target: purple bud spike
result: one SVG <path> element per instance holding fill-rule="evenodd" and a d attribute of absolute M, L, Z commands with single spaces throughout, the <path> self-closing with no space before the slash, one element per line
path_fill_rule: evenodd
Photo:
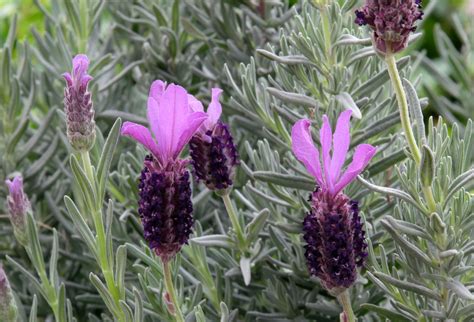
<path fill-rule="evenodd" d="M 167 168 L 162 168 L 158 161 L 151 155 L 146 157 L 141 175 L 139 187 L 139 210 L 144 230 L 144 236 L 150 246 L 163 261 L 166 262 L 173 258 L 180 250 L 183 245 L 187 242 L 192 229 L 193 222 L 192 213 L 193 209 L 191 199 L 190 176 L 189 171 L 185 168 L 186 162 L 179 160 L 168 163 Z"/>
<path fill-rule="evenodd" d="M 355 23 L 361 25 L 367 25 L 374 31 L 373 35 L 373 39 L 375 47 L 380 53 L 384 54 L 388 52 L 396 53 L 406 48 L 408 41 L 409 34 L 417 29 L 415 25 L 417 20 L 421 20 L 423 16 L 421 8 L 421 0 L 366 0 L 366 5 L 360 9 L 355 11 L 356 18 Z"/>
<path fill-rule="evenodd" d="M 10 180 L 6 180 L 5 182 L 9 190 L 9 194 L 7 197 L 7 207 L 9 212 L 9 216 L 14 232 L 16 238 L 21 245 L 26 245 L 28 238 L 26 226 L 26 217 L 27 213 L 31 208 L 29 200 L 27 196 L 23 190 L 23 181 L 21 176 L 17 176 Z"/>
<path fill-rule="evenodd" d="M 323 286 L 335 296 L 352 285 L 357 277 L 357 267 L 362 267 L 367 256 L 365 238 L 365 232 L 359 216 L 357 202 L 350 201 L 348 197 L 341 193 L 334 196 L 318 188 L 311 196 L 311 210 L 306 216 L 303 223 L 304 238 L 306 242 L 305 253 L 310 274 L 319 277 Z"/>
<path fill-rule="evenodd" d="M 17 308 L 12 292 L 11 287 L 2 266 L 0 264 L 0 321 L 5 322 L 17 322 Z"/>
<path fill-rule="evenodd" d="M 213 128 L 208 130 L 204 133 L 199 133 L 194 136 L 190 142 L 190 153 L 195 174 L 198 179 L 203 181 L 210 190 L 225 190 L 232 186 L 235 173 L 236 165 L 239 164 L 237 150 L 235 146 L 227 124 L 218 121 Z"/>
<path fill-rule="evenodd" d="M 78 151 L 87 151 L 91 149 L 95 141 L 95 130 L 94 111 L 91 98 L 91 94 L 88 90 L 88 84 L 92 77 L 87 73 L 89 61 L 86 55 L 80 54 L 74 57 L 72 75 L 69 73 L 64 73 L 63 76 L 66 81 L 66 85 L 64 93 L 64 102 L 66 115 L 67 129 L 67 136 L 72 147 Z"/>
<path fill-rule="evenodd" d="M 190 142 L 190 153 L 195 174 L 198 179 L 203 181 L 210 190 L 224 190 L 228 189 L 232 186 L 236 168 L 239 163 L 237 149 L 233 142 L 233 139 L 228 126 L 219 120 L 222 112 L 222 107 L 219 101 L 222 90 L 218 88 L 213 88 L 211 92 L 211 101 L 207 109 L 208 118 L 201 126 Z M 189 95 L 188 99 L 193 110 L 200 112 L 204 110 L 202 103 L 193 96 Z"/>

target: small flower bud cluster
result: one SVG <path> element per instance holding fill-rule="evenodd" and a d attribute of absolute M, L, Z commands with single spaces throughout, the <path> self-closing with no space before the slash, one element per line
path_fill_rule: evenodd
<path fill-rule="evenodd" d="M 73 148 L 78 151 L 87 151 L 91 149 L 95 141 L 95 130 L 94 111 L 91 98 L 91 94 L 88 90 L 88 84 L 92 77 L 87 74 L 89 63 L 87 56 L 83 55 L 77 55 L 73 60 L 73 66 L 72 75 L 68 73 L 62 74 L 67 83 L 64 91 L 64 102 L 67 125 L 67 136 L 70 143 Z"/>
<path fill-rule="evenodd" d="M 2 266 L 0 264 L 0 321 L 5 322 L 16 322 L 18 313 L 16 304 L 13 296 L 11 287 Z"/>
<path fill-rule="evenodd" d="M 11 223 L 12 224 L 14 233 L 16 238 L 20 244 L 25 245 L 27 244 L 28 238 L 26 224 L 27 226 L 27 218 L 26 220 L 27 212 L 31 210 L 30 202 L 27 196 L 23 190 L 23 181 L 21 176 L 17 176 L 10 180 L 6 180 L 5 182 L 9 190 L 9 194 L 7 197 L 7 206 Z"/>
<path fill-rule="evenodd" d="M 374 31 L 373 35 L 373 39 L 375 47 L 381 54 L 392 53 L 396 53 L 406 48 L 408 41 L 409 34 L 417 29 L 415 25 L 417 20 L 421 20 L 423 16 L 421 8 L 421 0 L 366 0 L 366 5 L 355 12 L 356 16 L 355 22 L 360 25 L 368 25 Z"/>

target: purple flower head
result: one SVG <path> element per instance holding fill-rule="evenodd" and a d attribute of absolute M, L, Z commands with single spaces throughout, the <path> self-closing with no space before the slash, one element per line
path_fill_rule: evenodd
<path fill-rule="evenodd" d="M 365 241 L 365 234 L 359 213 L 357 201 L 352 201 L 342 193 L 335 196 L 331 196 L 328 192 L 317 188 L 311 197 L 311 210 L 305 217 L 303 224 L 305 247 L 305 255 L 310 274 L 320 278 L 322 285 L 334 295 L 353 285 L 357 278 L 357 267 L 363 267 L 367 254 L 367 245 Z"/>
<path fill-rule="evenodd" d="M 214 190 L 225 190 L 231 187 L 233 183 L 233 179 L 235 175 L 236 167 L 239 164 L 238 153 L 228 126 L 219 120 L 222 110 L 219 100 L 222 90 L 217 88 L 213 88 L 211 102 L 207 110 L 208 118 L 193 137 L 190 142 L 190 153 L 195 174 L 198 179 L 204 182 L 209 189 Z M 190 96 L 193 110 L 198 111 L 203 111 L 203 106 L 196 98 Z"/>
<path fill-rule="evenodd" d="M 0 264 L 0 321 L 7 322 L 17 322 L 17 308 L 16 303 L 13 296 L 12 290 L 4 270 Z"/>
<path fill-rule="evenodd" d="M 9 213 L 9 217 L 14 230 L 14 234 L 17 239 L 22 245 L 26 245 L 27 239 L 28 238 L 26 226 L 26 220 L 27 212 L 31 210 L 30 202 L 27 196 L 23 190 L 23 181 L 21 176 L 17 176 L 10 180 L 6 180 L 5 182 L 9 190 L 9 194 L 7 197 L 7 206 Z"/>
<path fill-rule="evenodd" d="M 293 152 L 315 178 L 319 186 L 311 196 L 311 210 L 306 216 L 303 223 L 304 239 L 306 243 L 305 254 L 310 274 L 319 277 L 323 286 L 335 295 L 352 285 L 358 276 L 356 268 L 362 266 L 367 255 L 366 250 L 365 235 L 359 214 L 357 202 L 351 200 L 341 192 L 357 175 L 361 173 L 376 152 L 375 148 L 367 144 L 362 144 L 356 147 L 353 159 L 343 174 L 341 170 L 344 164 L 350 143 L 350 124 L 351 110 L 346 110 L 340 114 L 333 134 L 327 116 L 323 115 L 323 124 L 320 131 L 321 151 L 314 146 L 310 131 L 310 121 L 306 119 L 300 120 L 293 126 L 292 133 Z M 322 156 L 322 163 L 320 157 L 320 151 Z"/>
<path fill-rule="evenodd" d="M 193 225 L 190 179 L 189 172 L 186 168 L 187 161 L 178 158 L 184 147 L 202 124 L 207 118 L 206 113 L 193 111 L 186 90 L 179 86 L 173 84 L 167 85 L 161 81 L 155 81 L 151 86 L 148 101 L 148 110 L 147 115 L 154 137 L 146 127 L 130 122 L 125 122 L 122 127 L 121 133 L 134 139 L 145 146 L 151 153 L 145 160 L 139 183 L 139 211 L 144 229 L 144 236 L 150 246 L 165 263 L 174 257 L 188 239 Z"/>
<path fill-rule="evenodd" d="M 352 113 L 349 109 L 340 114 L 333 134 L 327 116 L 323 115 L 323 123 L 320 133 L 321 151 L 314 146 L 310 131 L 310 121 L 307 119 L 303 119 L 296 122 L 292 129 L 292 148 L 295 155 L 305 166 L 309 172 L 314 178 L 323 191 L 327 191 L 331 195 L 335 196 L 361 173 L 370 161 L 376 152 L 376 148 L 368 144 L 362 144 L 357 146 L 354 153 L 352 162 L 348 166 L 344 173 L 341 171 L 346 158 L 350 143 L 350 118 Z M 320 152 L 322 155 L 322 163 L 320 159 Z"/>
<path fill-rule="evenodd" d="M 63 76 L 66 82 L 64 94 L 64 101 L 67 125 L 67 135 L 70 143 L 73 148 L 79 151 L 87 151 L 91 149 L 95 141 L 95 130 L 94 111 L 91 98 L 91 94 L 88 90 L 88 84 L 92 78 L 87 72 L 89 64 L 89 61 L 86 55 L 81 54 L 74 56 L 72 74 L 64 72 Z"/>
<path fill-rule="evenodd" d="M 368 25 L 374 31 L 373 36 L 375 47 L 378 51 L 384 54 L 388 52 L 396 53 L 406 48 L 408 40 L 409 34 L 417 29 L 415 25 L 417 20 L 421 20 L 423 16 L 421 8 L 421 0 L 366 0 L 366 5 L 355 12 L 356 16 L 355 22 L 360 25 Z"/>
<path fill-rule="evenodd" d="M 144 230 L 144 236 L 150 246 L 163 261 L 167 262 L 179 252 L 183 244 L 187 243 L 193 224 L 190 179 L 189 171 L 185 169 L 186 163 L 182 160 L 178 160 L 167 164 L 164 170 L 154 157 L 149 155 L 144 162 L 145 166 L 141 174 L 139 186 L 139 212 Z"/>
<path fill-rule="evenodd" d="M 152 83 L 149 94 L 148 101 L 147 115 L 154 137 L 146 127 L 132 122 L 125 122 L 122 127 L 121 133 L 134 139 L 146 147 L 155 158 L 161 168 L 166 168 L 168 163 L 177 160 L 184 147 L 207 118 L 207 114 L 203 112 L 196 112 L 190 107 L 193 103 L 190 99 L 185 89 L 180 86 L 173 84 L 167 85 L 163 81 L 157 80 Z"/>

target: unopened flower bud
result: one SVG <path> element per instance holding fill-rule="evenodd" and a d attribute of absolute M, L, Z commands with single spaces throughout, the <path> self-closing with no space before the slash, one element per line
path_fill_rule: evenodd
<path fill-rule="evenodd" d="M 423 145 L 422 152 L 422 157 L 420 169 L 420 178 L 422 183 L 424 187 L 429 187 L 433 184 L 432 183 L 435 173 L 434 169 L 435 167 L 434 155 L 430 148 L 426 145 Z"/>
<path fill-rule="evenodd" d="M 91 94 L 88 90 L 88 84 L 92 77 L 87 74 L 89 63 L 87 56 L 81 54 L 74 57 L 72 74 L 68 73 L 62 74 L 66 81 L 66 85 L 64 93 L 64 99 L 67 127 L 67 136 L 70 143 L 73 148 L 78 151 L 87 151 L 91 149 L 95 141 L 95 130 L 94 111 L 91 98 Z"/>
<path fill-rule="evenodd" d="M 11 223 L 12 224 L 14 233 L 16 238 L 20 244 L 25 245 L 27 244 L 28 238 L 26 224 L 27 226 L 27 218 L 26 220 L 27 213 L 31 208 L 29 200 L 27 196 L 23 190 L 23 181 L 21 176 L 17 176 L 10 180 L 6 180 L 5 182 L 9 190 L 9 194 L 7 197 L 7 206 Z"/>
<path fill-rule="evenodd" d="M 17 322 L 17 306 L 13 296 L 11 287 L 2 266 L 0 264 L 0 321 L 5 322 Z"/>
<path fill-rule="evenodd" d="M 368 25 L 374 31 L 373 36 L 374 45 L 377 51 L 383 54 L 389 53 L 396 53 L 406 48 L 410 33 L 416 30 L 415 24 L 417 20 L 421 20 L 423 16 L 421 9 L 421 0 L 366 0 L 366 5 L 355 12 L 356 16 L 355 22 L 360 25 Z"/>

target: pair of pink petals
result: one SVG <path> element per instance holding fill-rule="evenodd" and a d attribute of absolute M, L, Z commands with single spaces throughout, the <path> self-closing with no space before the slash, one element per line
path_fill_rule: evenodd
<path fill-rule="evenodd" d="M 92 80 L 91 76 L 87 74 L 88 69 L 89 65 L 89 60 L 87 56 L 83 54 L 77 54 L 73 59 L 73 64 L 72 75 L 69 73 L 65 73 L 61 76 L 63 76 L 67 83 L 68 87 L 75 87 L 77 90 L 80 87 L 86 87 L 90 80 Z"/>
<path fill-rule="evenodd" d="M 322 189 L 328 191 L 334 196 L 338 193 L 361 173 L 370 161 L 376 152 L 376 148 L 368 144 L 362 144 L 357 146 L 354 153 L 352 161 L 342 175 L 341 171 L 347 155 L 350 143 L 350 120 L 352 112 L 349 109 L 341 113 L 337 121 L 336 128 L 333 135 L 327 116 L 323 115 L 323 124 L 320 133 L 321 151 L 318 151 L 313 142 L 310 130 L 310 121 L 307 119 L 303 119 L 296 122 L 292 129 L 292 148 L 295 155 L 305 166 L 310 174 L 314 177 Z"/>
<path fill-rule="evenodd" d="M 202 105 L 194 96 L 188 94 L 183 87 L 173 84 L 167 86 L 165 82 L 158 80 L 152 83 L 149 94 L 147 108 L 147 116 L 154 138 L 148 128 L 132 122 L 125 122 L 122 127 L 121 133 L 134 139 L 145 146 L 157 159 L 163 167 L 170 161 L 177 159 L 184 147 L 196 132 L 206 126 L 211 126 L 219 119 L 222 109 L 218 99 L 223 90 L 218 89 L 213 89 L 212 94 L 212 100 L 206 114 Z"/>

